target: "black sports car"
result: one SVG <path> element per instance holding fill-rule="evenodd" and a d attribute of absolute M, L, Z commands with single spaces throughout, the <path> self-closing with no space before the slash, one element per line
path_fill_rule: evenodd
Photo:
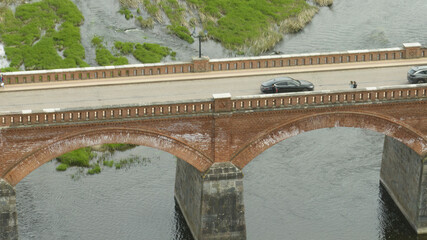
<path fill-rule="evenodd" d="M 290 77 L 277 77 L 279 78 L 274 78 L 262 83 L 260 88 L 261 92 L 266 93 L 290 92 L 303 91 L 312 91 L 314 90 L 314 86 L 311 82 L 303 80 L 297 80 Z"/>

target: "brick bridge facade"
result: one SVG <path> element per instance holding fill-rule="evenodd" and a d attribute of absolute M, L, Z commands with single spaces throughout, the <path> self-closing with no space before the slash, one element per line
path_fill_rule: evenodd
<path fill-rule="evenodd" d="M 232 97 L 228 94 L 215 94 L 212 99 L 198 100 L 190 102 L 165 103 L 146 106 L 118 106 L 102 109 L 54 109 L 43 112 L 23 112 L 0 116 L 0 203 L 9 203 L 0 208 L 2 219 L 0 227 L 6 239 L 13 239 L 17 232 L 15 196 L 14 186 L 30 173 L 48 161 L 67 152 L 83 147 L 107 143 L 127 143 L 148 146 L 168 152 L 178 157 L 175 195 L 193 234 L 196 239 L 246 239 L 244 216 L 242 169 L 259 154 L 277 143 L 300 133 L 323 128 L 340 127 L 351 127 L 368 129 L 387 135 L 383 159 L 383 166 L 381 172 L 381 180 L 411 224 L 419 233 L 424 232 L 427 225 L 427 181 L 424 164 L 427 154 L 427 86 L 423 84 L 389 87 L 358 89 L 350 91 L 319 91 L 301 95 L 297 93 Z M 224 200 L 225 205 L 213 208 L 210 199 Z M 396 170 L 402 164 L 404 169 Z M 230 202 L 234 208 L 229 210 Z"/>
<path fill-rule="evenodd" d="M 332 64 L 347 63 L 389 61 L 402 59 L 427 58 L 427 48 L 418 43 L 404 43 L 402 47 L 376 49 L 354 50 L 340 52 L 324 53 L 314 53 L 286 55 L 278 55 L 238 58 L 210 59 L 206 57 L 198 58 L 194 58 L 192 62 L 183 62 L 144 64 L 79 68 L 67 69 L 43 70 L 12 72 L 4 73 L 5 82 L 7 85 L 14 84 L 20 84 L 63 81 L 84 80 L 110 78 L 131 77 L 137 77 L 155 75 L 170 75 L 184 73 L 199 72 L 222 71 L 228 71 L 248 69 L 261 69 L 299 66 Z"/>

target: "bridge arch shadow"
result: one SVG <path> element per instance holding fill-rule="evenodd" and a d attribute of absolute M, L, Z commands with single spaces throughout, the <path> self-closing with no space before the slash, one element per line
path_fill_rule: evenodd
<path fill-rule="evenodd" d="M 427 155 L 427 138 L 411 127 L 395 119 L 391 120 L 389 117 L 385 117 L 377 114 L 354 112 L 343 112 L 335 113 L 331 113 L 315 114 L 293 120 L 266 130 L 255 137 L 245 146 L 231 157 L 231 162 L 236 166 L 242 169 L 257 156 L 272 146 L 284 140 L 302 133 L 323 128 L 346 127 L 366 129 L 381 133 L 398 140 L 413 150 L 421 156 Z"/>
<path fill-rule="evenodd" d="M 26 176 L 45 163 L 65 153 L 84 147 L 92 146 L 111 143 L 120 143 L 140 145 L 153 148 L 167 152 L 187 162 L 201 172 L 206 171 L 213 163 L 209 158 L 199 151 L 184 143 L 178 140 L 168 136 L 153 132 L 138 129 L 118 128 L 104 128 L 91 131 L 87 131 L 63 137 L 59 140 L 35 150 L 25 156 L 16 163 L 2 178 L 14 186 L 22 180 Z"/>
<path fill-rule="evenodd" d="M 382 150 L 384 135 L 371 130 L 343 127 L 335 128 L 325 128 L 303 133 L 281 142 L 270 148 L 258 156 L 243 169 L 245 176 L 245 202 L 247 219 L 255 219 L 247 222 L 248 235 L 255 235 L 257 239 L 278 239 L 278 235 L 285 235 L 282 229 L 286 229 L 286 235 L 302 239 L 318 236 L 323 239 L 333 238 L 343 233 L 360 237 L 366 239 L 373 236 L 389 236 L 394 237 L 409 233 L 416 236 L 416 232 L 411 227 L 397 206 L 392 206 L 392 213 L 387 212 L 379 213 L 384 196 L 377 196 L 382 189 L 379 183 Z M 279 226 L 272 225 L 268 233 L 259 233 L 253 230 L 254 226 L 262 229 L 262 222 L 284 222 Z M 393 223 L 386 218 L 393 213 Z M 334 227 L 327 228 L 325 222 Z M 386 232 L 391 229 L 398 232 Z M 401 239 L 419 239 L 410 237 Z M 401 214 L 397 219 L 394 214 Z M 354 224 L 356 218 L 359 224 Z M 306 228 L 300 226 L 311 226 Z"/>

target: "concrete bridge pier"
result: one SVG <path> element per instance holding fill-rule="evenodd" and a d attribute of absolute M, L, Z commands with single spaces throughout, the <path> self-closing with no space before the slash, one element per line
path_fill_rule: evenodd
<path fill-rule="evenodd" d="M 427 234 L 427 157 L 421 156 L 401 142 L 391 137 L 385 136 L 385 140 L 384 145 L 380 176 L 381 182 L 383 184 L 387 191 L 408 221 L 418 234 Z"/>
<path fill-rule="evenodd" d="M 194 167 L 182 160 L 177 159 L 175 190 L 175 197 L 193 235 L 196 240 L 222 240 L 226 239 L 239 240 L 245 240 L 246 236 L 245 213 L 243 199 L 243 175 L 240 169 L 228 162 L 213 164 L 209 170 L 205 173 L 201 173 Z"/>
<path fill-rule="evenodd" d="M 18 227 L 16 205 L 16 192 L 13 186 L 12 187 L 9 183 L 2 179 L 0 179 L 0 239 L 5 240 L 14 240 L 18 239 Z"/>

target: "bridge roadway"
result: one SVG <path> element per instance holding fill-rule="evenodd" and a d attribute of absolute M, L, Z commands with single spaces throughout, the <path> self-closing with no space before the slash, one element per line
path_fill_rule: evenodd
<path fill-rule="evenodd" d="M 0 239 L 17 239 L 18 232 L 15 185 L 31 172 L 57 156 L 78 148 L 106 143 L 131 143 L 155 148 L 170 153 L 178 158 L 175 186 L 175 197 L 196 240 L 231 239 L 223 236 L 236 236 L 233 239 L 246 239 L 243 196 L 243 175 L 241 170 L 258 155 L 278 142 L 301 133 L 322 128 L 339 127 L 350 127 L 368 129 L 385 134 L 384 151 L 380 174 L 381 181 L 412 226 L 419 233 L 427 233 L 427 117 L 426 84 L 415 86 L 387 88 L 380 90 L 362 88 L 388 85 L 406 84 L 406 73 L 409 65 L 427 65 L 426 60 L 418 59 L 368 63 L 360 63 L 237 71 L 148 76 L 140 77 L 11 85 L 0 91 L 0 202 L 4 203 L 0 208 Z M 311 97 L 290 95 L 248 96 L 232 99 L 226 94 L 212 97 L 213 93 L 230 92 L 233 96 L 258 94 L 260 82 L 277 75 L 288 75 L 313 81 L 318 89 L 347 90 L 342 92 L 315 92 Z M 348 82 L 353 80 L 357 81 L 362 89 L 358 91 L 349 90 Z M 100 110 L 102 105 L 139 104 L 134 107 L 123 106 Z M 60 108 L 57 112 L 39 113 L 45 108 Z M 154 102 L 165 102 L 158 106 L 140 106 Z M 75 111 L 68 111 L 64 108 L 82 108 Z M 24 113 L 7 115 L 8 111 Z M 183 104 L 177 100 L 187 100 Z M 194 104 L 187 102 L 194 99 Z M 170 104 L 164 101 L 175 101 Z"/>
<path fill-rule="evenodd" d="M 427 58 L 420 59 L 383 61 L 379 62 L 370 62 L 348 63 L 306 66 L 229 71 L 221 72 L 191 73 L 168 75 L 158 75 L 139 77 L 129 77 L 105 79 L 62 81 L 46 83 L 31 83 L 7 86 L 0 90 L 0 115 L 25 110 L 31 110 L 38 113 L 44 109 L 61 108 L 61 109 L 72 108 L 97 107 L 113 105 L 144 104 L 159 102 L 199 99 L 211 98 L 213 93 L 222 93 L 227 92 L 234 96 L 251 95 L 260 94 L 259 87 L 261 82 L 276 76 L 291 76 L 297 79 L 311 80 L 315 85 L 315 90 L 340 90 L 349 89 L 349 81 L 357 81 L 360 88 L 408 84 L 405 76 L 410 65 L 427 65 Z"/>

